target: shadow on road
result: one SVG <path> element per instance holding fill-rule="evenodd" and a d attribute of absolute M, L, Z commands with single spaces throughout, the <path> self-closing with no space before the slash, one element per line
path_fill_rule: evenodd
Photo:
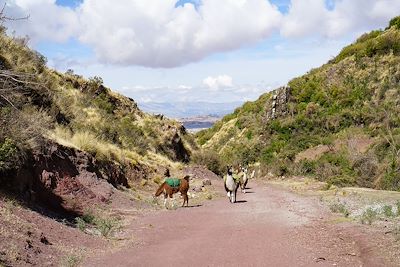
<path fill-rule="evenodd" d="M 198 205 L 194 205 L 184 206 L 184 208 L 194 208 L 201 207 L 204 205 L 200 204 L 196 204 Z"/>
<path fill-rule="evenodd" d="M 246 203 L 248 201 L 244 200 L 239 200 L 234 203 L 240 203 L 238 204 L 242 203 Z"/>

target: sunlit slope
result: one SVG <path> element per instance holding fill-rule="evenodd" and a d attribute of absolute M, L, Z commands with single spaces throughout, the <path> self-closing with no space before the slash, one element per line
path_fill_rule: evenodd
<path fill-rule="evenodd" d="M 252 163 L 259 162 L 264 173 L 271 172 L 278 175 L 309 175 L 330 183 L 340 185 L 355 185 L 388 189 L 400 190 L 400 96 L 400 18 L 391 20 L 389 28 L 362 35 L 356 42 L 344 48 L 338 56 L 326 64 L 290 81 L 287 86 L 263 95 L 256 101 L 246 103 L 232 114 L 226 116 L 210 129 L 197 133 L 197 142 L 205 148 L 217 151 L 226 163 Z"/>

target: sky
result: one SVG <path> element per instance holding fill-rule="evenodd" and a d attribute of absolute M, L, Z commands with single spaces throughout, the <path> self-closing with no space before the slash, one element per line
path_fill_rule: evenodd
<path fill-rule="evenodd" d="M 47 57 L 49 66 L 63 72 L 71 68 L 75 73 L 88 77 L 99 76 L 103 78 L 105 85 L 140 102 L 192 102 L 201 101 L 222 103 L 227 102 L 255 100 L 263 93 L 284 85 L 291 79 L 321 65 L 338 54 L 343 47 L 351 43 L 360 35 L 371 30 L 386 27 L 391 18 L 400 14 L 400 0 L 121 0 L 115 1 L 100 0 L 0 0 L 0 5 L 6 3 L 7 16 L 21 17 L 29 15 L 29 20 L 11 21 L 6 24 L 9 34 L 30 37 L 29 45 Z"/>

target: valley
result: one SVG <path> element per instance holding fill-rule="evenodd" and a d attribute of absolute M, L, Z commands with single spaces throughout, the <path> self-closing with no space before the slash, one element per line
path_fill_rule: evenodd
<path fill-rule="evenodd" d="M 266 86 L 264 78 L 248 83 L 260 69 L 265 77 L 274 75 L 274 70 L 260 68 L 260 62 L 269 56 L 264 46 L 246 48 L 255 40 L 261 41 L 269 31 L 255 27 L 262 19 L 243 27 L 233 27 L 236 20 L 219 19 L 226 13 L 214 12 L 210 3 L 225 3 L 227 13 L 250 21 L 259 13 L 275 14 L 277 26 L 293 11 L 290 3 L 287 14 L 268 1 L 167 1 L 153 5 L 135 20 L 139 28 L 128 28 L 130 16 L 120 16 L 126 7 L 111 8 L 101 15 L 100 8 L 109 5 L 107 1 L 94 8 L 97 2 L 84 0 L 74 4 L 52 1 L 40 3 L 56 13 L 63 11 L 65 22 L 74 22 L 65 29 L 53 20 L 58 16 L 41 16 L 43 23 L 50 19 L 55 29 L 77 34 L 95 20 L 117 14 L 124 25 L 106 32 L 109 22 L 79 36 L 54 36 L 43 43 L 36 40 L 45 26 L 25 28 L 35 34 L 31 45 L 28 36 L 16 36 L 12 28 L 29 21 L 30 15 L 15 18 L 4 13 L 9 9 L 15 14 L 24 14 L 27 8 L 37 17 L 36 1 L 23 5 L 17 1 L 5 2 L 0 15 L 0 267 L 17 266 L 244 266 L 400 266 L 400 71 L 400 17 L 394 17 L 381 28 L 364 33 L 324 64 L 284 83 L 269 77 L 270 84 L 283 84 L 275 87 Z M 181 207 L 182 199 L 178 186 L 163 187 L 169 178 L 184 178 L 189 200 L 189 207 Z M 135 12 L 149 7 L 134 0 L 125 2 Z M 246 177 L 251 177 L 246 194 L 237 188 Z M 237 202 L 229 203 L 226 191 L 237 190 Z M 70 68 L 62 69 L 59 64 L 73 64 L 86 74 L 79 74 Z M 285 47 L 274 43 L 267 49 L 279 54 Z M 86 75 L 97 69 L 103 70 L 106 78 Z M 215 27 L 227 21 L 233 25 L 232 31 Z M 50 54 L 50 59 L 33 49 L 35 45 Z M 116 36 L 98 41 L 103 31 Z M 203 59 L 206 63 L 201 76 L 197 67 Z M 173 191 L 173 198 L 164 202 L 163 195 Z M 77 62 L 67 54 L 79 51 Z M 194 86 L 183 85 L 194 77 L 196 81 Z M 162 7 L 170 13 L 157 16 Z M 186 24 L 192 17 L 198 18 L 195 24 Z M 119 87 L 114 89 L 106 84 L 111 81 Z M 251 69 L 247 67 L 252 60 L 258 61 Z M 208 53 L 216 53 L 213 58 L 205 60 Z M 235 45 L 233 41 L 254 40 Z M 184 38 L 186 33 L 193 38 L 192 42 Z M 235 81 L 231 73 L 241 73 Z M 206 101 L 191 96 L 207 96 Z M 90 41 L 92 30 L 97 42 Z M 66 42 L 61 48 L 55 42 Z M 285 60 L 296 58 L 285 54 Z M 232 51 L 241 48 L 238 56 Z M 161 196 L 155 197 L 157 188 Z"/>

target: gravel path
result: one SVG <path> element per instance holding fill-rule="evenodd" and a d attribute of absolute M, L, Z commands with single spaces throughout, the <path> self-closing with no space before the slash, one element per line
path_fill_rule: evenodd
<path fill-rule="evenodd" d="M 230 204 L 226 197 L 206 202 L 201 206 L 177 209 L 151 213 L 135 220 L 129 228 L 135 242 L 128 246 L 87 260 L 81 266 L 242 266 L 391 266 L 374 254 L 374 249 L 368 246 L 364 236 L 353 224 L 332 223 L 330 219 L 331 215 L 316 199 L 303 197 L 271 186 L 251 183 L 249 193 L 244 194 L 238 192 L 238 203 Z M 223 185 L 216 185 L 222 189 Z"/>

